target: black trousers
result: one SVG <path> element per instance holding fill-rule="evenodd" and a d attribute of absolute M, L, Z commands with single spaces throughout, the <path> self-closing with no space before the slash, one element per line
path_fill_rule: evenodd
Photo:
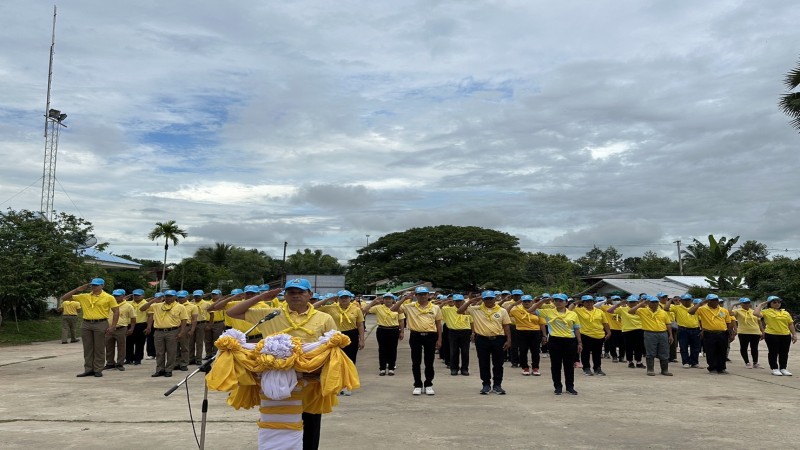
<path fill-rule="evenodd" d="M 481 379 L 484 386 L 501 386 L 503 378 L 504 351 L 503 346 L 505 342 L 505 336 L 496 336 L 488 337 L 480 335 L 476 335 L 475 340 L 476 351 L 478 358 L 480 374 Z"/>
<path fill-rule="evenodd" d="M 457 330 L 450 329 L 449 332 L 450 356 L 450 366 L 451 370 L 469 370 L 469 355 L 471 331 L 470 329 Z"/>
<path fill-rule="evenodd" d="M 548 344 L 551 361 L 551 373 L 554 386 L 557 389 L 562 389 L 561 374 L 563 366 L 564 380 L 567 389 L 574 388 L 574 365 L 577 352 L 577 338 L 549 337 Z"/>
<path fill-rule="evenodd" d="M 146 338 L 144 331 L 146 327 L 146 323 L 136 323 L 132 335 L 128 336 L 126 340 L 126 360 L 130 362 L 141 362 L 144 356 L 144 347 L 146 342 Z"/>
<path fill-rule="evenodd" d="M 512 341 L 512 345 L 507 351 L 508 356 L 508 360 L 513 364 L 520 364 L 519 348 L 518 343 L 518 332 L 515 325 L 510 325 L 510 330 Z"/>
<path fill-rule="evenodd" d="M 147 356 L 153 357 L 157 356 L 155 347 L 155 343 L 154 338 L 155 330 L 156 329 L 152 328 L 150 334 L 146 336 L 146 352 Z"/>
<path fill-rule="evenodd" d="M 343 331 L 341 333 L 348 336 L 351 342 L 347 346 L 343 348 L 343 352 L 351 359 L 355 365 L 358 351 L 359 332 L 358 328 L 356 328 L 351 330 Z"/>
<path fill-rule="evenodd" d="M 449 330 L 446 325 L 442 322 L 442 344 L 439 350 L 439 357 L 444 361 L 446 365 L 449 365 L 451 360 L 449 340 Z"/>
<path fill-rule="evenodd" d="M 615 330 L 611 329 L 611 338 L 606 342 L 606 347 L 609 351 L 613 359 L 621 360 L 625 358 L 626 351 L 623 336 L 621 330 Z"/>
<path fill-rule="evenodd" d="M 641 362 L 642 356 L 644 351 L 643 330 L 639 329 L 640 330 L 633 330 L 621 333 L 624 339 L 626 361 L 630 362 L 634 361 Z"/>
<path fill-rule="evenodd" d="M 771 370 L 780 369 L 786 369 L 788 361 L 788 357 L 791 344 L 791 335 L 781 335 L 765 334 L 765 339 L 768 349 L 768 359 Z"/>
<path fill-rule="evenodd" d="M 707 371 L 711 372 L 716 371 L 718 372 L 726 370 L 726 362 L 728 342 L 728 332 L 715 332 L 703 331 L 703 345 L 708 365 Z"/>
<path fill-rule="evenodd" d="M 321 414 L 313 414 L 304 412 L 302 413 L 303 427 L 303 450 L 317 450 L 319 446 L 321 427 Z"/>
<path fill-rule="evenodd" d="M 596 371 L 601 370 L 602 350 L 604 339 L 602 338 L 593 338 L 585 335 L 581 335 L 582 341 L 582 345 L 581 360 L 584 370 L 590 370 L 590 356 L 591 358 L 592 368 Z"/>
<path fill-rule="evenodd" d="M 397 352 L 399 340 L 400 331 L 399 327 L 388 327 L 378 326 L 376 332 L 376 336 L 378 344 L 379 360 L 379 370 L 394 370 L 396 367 Z"/>
<path fill-rule="evenodd" d="M 519 358 L 520 364 L 523 369 L 528 369 L 532 367 L 538 370 L 540 361 L 540 349 L 542 338 L 542 332 L 537 330 L 517 330 L 517 338 L 519 353 Z M 531 355 L 531 365 L 528 364 L 528 355 L 529 351 Z"/>
<path fill-rule="evenodd" d="M 414 387 L 423 387 L 432 386 L 432 382 L 434 375 L 435 346 L 437 339 L 437 332 L 430 332 L 420 333 L 422 332 L 410 331 L 409 344 L 411 350 L 412 370 L 412 374 L 414 378 Z M 421 372 L 421 366 L 424 360 L 425 368 L 425 379 L 423 384 Z"/>
<path fill-rule="evenodd" d="M 748 356 L 748 347 L 750 348 L 750 352 L 752 356 L 752 362 L 757 364 L 758 360 L 758 346 L 760 339 L 760 335 L 752 334 L 739 334 L 738 337 L 740 345 L 740 353 L 745 363 L 750 363 Z"/>

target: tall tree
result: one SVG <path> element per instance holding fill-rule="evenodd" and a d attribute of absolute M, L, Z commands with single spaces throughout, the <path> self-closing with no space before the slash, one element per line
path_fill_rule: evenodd
<path fill-rule="evenodd" d="M 739 262 L 764 262 L 768 261 L 769 252 L 766 245 L 753 240 L 749 240 L 742 244 L 739 250 Z"/>
<path fill-rule="evenodd" d="M 784 299 L 784 307 L 796 313 L 800 312 L 800 259 L 792 259 L 781 256 L 777 256 L 770 261 L 752 265 L 746 269 L 744 276 L 751 292 L 750 296 L 755 299 L 766 300 L 766 296 L 776 295 Z"/>
<path fill-rule="evenodd" d="M 798 62 L 794 69 L 790 70 L 786 75 L 784 79 L 784 84 L 787 90 L 786 94 L 782 95 L 779 102 L 779 106 L 785 114 L 791 118 L 790 125 L 799 130 L 800 130 L 800 92 L 792 92 L 800 86 L 800 62 Z"/>
<path fill-rule="evenodd" d="M 535 253 L 526 253 L 524 261 L 524 282 L 529 289 L 540 290 L 568 292 L 573 290 L 581 284 L 577 276 L 581 268 L 564 254 L 555 254 L 553 255 L 541 252 Z"/>
<path fill-rule="evenodd" d="M 605 250 L 602 250 L 595 246 L 582 257 L 578 258 L 576 262 L 580 268 L 579 271 L 581 275 L 592 275 L 604 273 L 611 273 L 620 272 L 624 267 L 622 255 L 612 245 Z"/>
<path fill-rule="evenodd" d="M 687 246 L 687 250 L 682 252 L 683 258 L 689 271 L 707 276 L 708 281 L 715 287 L 721 290 L 725 290 L 738 287 L 741 282 L 739 275 L 739 265 L 742 255 L 741 250 L 734 250 L 734 246 L 739 241 L 739 236 L 729 239 L 724 236 L 716 239 L 712 233 L 708 238 L 708 245 L 695 239 Z"/>
<path fill-rule="evenodd" d="M 297 274 L 338 275 L 343 274 L 346 270 L 338 261 L 335 257 L 324 253 L 320 250 L 314 250 L 306 249 L 302 252 L 299 250 L 295 253 L 287 257 L 286 264 L 286 273 Z"/>
<path fill-rule="evenodd" d="M 180 237 L 185 238 L 189 235 L 187 232 L 179 228 L 174 220 L 171 220 L 167 222 L 157 222 L 155 228 L 149 233 L 148 238 L 154 241 L 163 237 L 165 241 L 164 249 L 165 251 L 162 273 L 162 280 L 165 280 L 166 276 L 167 256 L 170 240 L 174 245 L 178 245 L 179 239 Z M 159 291 L 161 291 L 163 283 L 159 284 Z"/>
<path fill-rule="evenodd" d="M 213 247 L 200 247 L 195 253 L 194 257 L 197 259 L 216 266 L 225 267 L 228 265 L 230 256 L 234 248 L 233 245 L 224 243 L 216 242 Z"/>

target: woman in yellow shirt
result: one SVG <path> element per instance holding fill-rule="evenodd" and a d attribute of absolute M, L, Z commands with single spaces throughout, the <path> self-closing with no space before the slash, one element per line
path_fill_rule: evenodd
<path fill-rule="evenodd" d="M 730 310 L 731 315 L 736 319 L 734 330 L 737 333 L 740 345 L 740 353 L 745 363 L 747 368 L 760 368 L 758 361 L 758 345 L 760 340 L 764 339 L 764 335 L 763 326 L 760 319 L 754 315 L 754 311 L 751 308 L 751 299 L 743 297 L 739 299 L 739 304 Z M 752 364 L 748 357 L 748 346 L 752 357 Z"/>
<path fill-rule="evenodd" d="M 793 374 L 787 370 L 788 357 L 790 345 L 797 342 L 797 335 L 791 315 L 785 310 L 780 308 L 782 300 L 776 296 L 769 296 L 766 302 L 760 304 L 752 314 L 757 317 L 763 318 L 766 325 L 765 332 L 765 341 L 768 347 L 768 360 L 774 376 L 790 376 Z"/>
<path fill-rule="evenodd" d="M 563 365 L 564 381 L 567 392 L 573 395 L 579 395 L 574 388 L 574 364 L 578 355 L 582 350 L 581 334 L 577 331 L 580 327 L 576 313 L 567 309 L 567 294 L 560 293 L 552 296 L 552 300 L 555 305 L 554 309 L 540 307 L 549 299 L 542 298 L 531 306 L 528 311 L 546 319 L 549 338 L 548 343 L 551 361 L 551 374 L 554 385 L 554 395 L 562 395 L 561 373 Z"/>
<path fill-rule="evenodd" d="M 394 376 L 396 368 L 397 349 L 400 340 L 404 339 L 404 328 L 405 316 L 401 313 L 391 311 L 390 308 L 394 303 L 397 297 L 390 293 L 386 293 L 379 299 L 377 298 L 363 308 L 361 313 L 365 314 L 374 313 L 377 317 L 377 323 L 376 336 L 378 344 L 379 362 L 379 376 Z"/>

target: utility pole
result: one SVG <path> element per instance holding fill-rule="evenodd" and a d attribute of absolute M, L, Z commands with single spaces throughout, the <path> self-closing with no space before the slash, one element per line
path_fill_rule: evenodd
<path fill-rule="evenodd" d="M 677 244 L 678 257 L 679 263 L 679 272 L 682 277 L 683 273 L 683 265 L 682 261 L 681 244 L 681 240 L 678 240 L 673 242 Z"/>
<path fill-rule="evenodd" d="M 366 234 L 366 246 L 369 246 L 369 242 L 370 234 Z"/>

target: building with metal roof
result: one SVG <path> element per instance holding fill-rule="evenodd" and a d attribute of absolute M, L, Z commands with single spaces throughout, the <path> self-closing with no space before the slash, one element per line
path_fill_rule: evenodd
<path fill-rule="evenodd" d="M 689 287 L 674 281 L 663 279 L 603 279 L 592 285 L 577 295 L 582 295 L 590 293 L 595 293 L 601 295 L 625 295 L 646 293 L 650 295 L 655 295 L 660 292 L 667 294 L 671 297 L 683 295 L 688 292 Z"/>
<path fill-rule="evenodd" d="M 141 264 L 92 248 L 83 250 L 83 255 L 87 257 L 87 263 L 98 265 L 106 269 L 140 269 Z"/>

